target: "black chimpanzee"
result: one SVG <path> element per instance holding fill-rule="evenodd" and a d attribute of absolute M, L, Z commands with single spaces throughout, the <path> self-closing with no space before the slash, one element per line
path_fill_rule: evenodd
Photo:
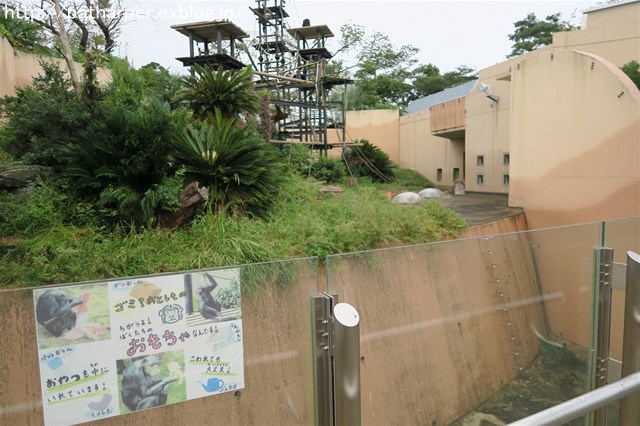
<path fill-rule="evenodd" d="M 157 378 L 160 372 L 159 360 L 157 356 L 148 356 L 134 361 L 122 371 L 121 399 L 131 411 L 137 411 L 148 408 L 164 405 L 167 401 L 168 385 L 173 382 L 179 379 L 179 377 L 171 376 L 161 379 Z"/>
<path fill-rule="evenodd" d="M 220 312 L 222 305 L 212 297 L 211 292 L 217 287 L 217 283 L 213 277 L 205 273 L 204 275 L 210 283 L 208 285 L 204 284 L 197 290 L 198 303 L 199 311 L 204 318 L 213 320 L 222 319 Z"/>
<path fill-rule="evenodd" d="M 66 291 L 57 289 L 58 290 L 46 290 L 38 299 L 36 307 L 36 314 L 37 322 L 43 326 L 52 336 L 59 337 L 76 326 L 76 314 L 72 308 L 83 303 L 81 299 L 73 296 Z"/>

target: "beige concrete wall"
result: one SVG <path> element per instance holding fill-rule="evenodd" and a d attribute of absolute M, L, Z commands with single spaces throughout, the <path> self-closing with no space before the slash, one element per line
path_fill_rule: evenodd
<path fill-rule="evenodd" d="M 0 97 L 15 94 L 15 87 L 30 85 L 32 81 L 32 78 L 42 73 L 42 69 L 38 62 L 43 60 L 48 62 L 57 63 L 63 71 L 67 69 L 66 63 L 63 59 L 46 57 L 42 57 L 29 53 L 14 50 L 7 40 L 0 35 Z M 98 69 L 98 79 L 101 83 L 110 81 L 110 71 L 105 69 Z M 76 69 L 79 76 L 82 76 L 83 69 L 81 64 L 76 64 Z"/>
<path fill-rule="evenodd" d="M 504 163 L 503 159 L 505 154 L 510 154 L 509 140 L 510 124 L 511 89 L 510 81 L 504 81 L 505 76 L 510 76 L 511 62 L 507 62 L 479 71 L 479 81 L 490 86 L 492 93 L 498 97 L 498 102 L 493 101 L 475 87 L 473 91 L 467 95 L 466 134 L 466 177 L 465 182 L 467 190 L 481 192 L 507 193 L 510 187 L 504 184 L 504 175 L 509 175 L 509 165 Z M 478 156 L 482 156 L 484 160 L 484 165 L 478 165 Z M 478 183 L 479 174 L 483 175 L 483 183 Z"/>
<path fill-rule="evenodd" d="M 430 180 L 438 187 L 449 188 L 454 185 L 453 168 L 459 168 L 462 174 L 464 168 L 463 158 L 464 148 L 464 141 L 459 139 L 455 140 L 431 135 L 431 121 L 429 111 L 427 110 L 400 117 L 399 122 L 399 166 L 412 169 L 417 171 Z M 438 169 L 442 169 L 442 177 L 438 180 Z"/>
<path fill-rule="evenodd" d="M 92 425 L 306 425 L 313 424 L 314 414 L 309 295 L 318 291 L 317 261 L 313 259 L 276 264 L 251 265 L 242 269 L 241 276 L 277 277 L 284 270 L 290 271 L 295 281 L 285 285 L 281 279 L 267 278 L 259 279 L 256 296 L 250 297 L 243 291 L 242 301 L 245 380 L 245 388 L 236 394 L 229 392 L 211 397 L 194 400 L 93 422 Z M 43 421 L 34 312 L 32 291 L 0 291 L 0 320 L 6 325 L 1 337 L 8 343 L 0 345 L 0 425 L 42 425 Z"/>
<path fill-rule="evenodd" d="M 391 161 L 397 165 L 399 162 L 399 145 L 398 141 L 399 133 L 399 110 L 361 110 L 359 111 L 346 111 L 346 118 L 347 122 L 346 131 L 346 141 L 349 142 L 362 139 L 365 139 L 375 146 L 379 148 L 389 155 Z M 336 143 L 342 141 L 342 130 L 329 129 L 327 136 L 329 143 Z M 340 157 L 341 153 L 341 149 L 334 149 L 329 152 L 329 156 L 336 158 Z"/>
<path fill-rule="evenodd" d="M 587 52 L 603 57 L 619 67 L 631 61 L 640 59 L 640 2 L 634 2 L 596 10 L 586 13 L 586 27 L 578 31 L 563 32 L 554 34 L 553 39 L 553 46 L 558 49 L 575 50 Z"/>
<path fill-rule="evenodd" d="M 493 102 L 475 88 L 466 96 L 465 139 L 465 183 L 468 191 L 509 193 L 512 179 L 510 165 L 504 163 L 504 155 L 508 153 L 511 161 L 514 157 L 512 150 L 512 112 L 523 106 L 530 113 L 525 116 L 535 124 L 537 120 L 528 105 L 522 105 L 519 97 L 514 95 L 519 89 L 512 84 L 512 77 L 523 63 L 539 56 L 548 57 L 552 54 L 574 50 L 592 53 L 606 59 L 618 67 L 632 60 L 640 60 L 640 2 L 637 1 L 591 11 L 587 13 L 587 26 L 580 30 L 554 34 L 553 44 L 484 69 L 479 71 L 479 81 L 490 86 L 494 94 L 499 96 L 499 102 Z M 423 156 L 413 145 L 418 139 L 427 144 L 439 144 L 429 133 L 404 136 L 403 132 L 411 128 L 417 130 L 411 123 L 417 120 L 429 120 L 429 112 L 422 111 L 401 118 L 399 142 L 402 166 L 416 169 L 431 179 L 435 174 L 433 163 L 439 161 Z M 570 111 L 563 111 L 558 105 L 568 105 L 564 102 L 552 103 L 556 116 L 572 115 Z M 595 123 L 600 117 L 582 116 L 575 119 Z M 570 219 L 574 224 L 585 218 L 579 214 Z M 444 158 L 450 157 L 450 145 L 445 145 Z M 519 207 L 520 197 L 511 198 L 512 205 Z M 484 157 L 484 164 L 480 166 L 476 162 L 479 155 Z M 531 158 L 519 160 L 527 162 L 545 160 L 539 156 L 535 161 Z M 483 184 L 478 184 L 478 174 L 483 174 Z M 421 150 L 429 154 L 432 147 L 428 146 Z M 553 94 L 556 99 L 562 92 Z M 534 220 L 530 225 L 537 227 Z"/>
<path fill-rule="evenodd" d="M 365 111 L 347 111 L 346 115 L 347 121 L 347 140 L 352 140 L 365 139 L 388 154 L 392 162 L 398 164 L 399 160 L 398 145 L 398 126 L 399 110 L 367 110 Z"/>
<path fill-rule="evenodd" d="M 538 356 L 540 343 L 533 331 L 546 335 L 541 295 L 536 284 L 534 267 L 526 234 L 514 236 L 467 240 L 365 253 L 328 260 L 329 281 L 342 302 L 350 303 L 359 311 L 361 322 L 361 388 L 362 424 L 371 425 L 447 425 L 487 399 L 518 374 L 517 367 L 528 363 Z M 509 301 L 508 314 L 504 310 L 503 299 Z M 496 296 L 498 291 L 504 291 L 506 299 Z M 514 347 L 521 351 L 516 359 Z"/>
<path fill-rule="evenodd" d="M 630 80 L 612 63 L 593 55 L 567 51 L 555 51 L 552 55 L 536 55 L 520 63 L 520 68 L 513 73 L 514 107 L 512 111 L 510 205 L 524 206 L 530 228 L 538 228 L 640 215 L 640 93 Z"/>

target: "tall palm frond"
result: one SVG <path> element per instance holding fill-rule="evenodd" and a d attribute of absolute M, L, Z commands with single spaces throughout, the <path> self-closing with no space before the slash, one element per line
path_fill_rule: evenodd
<path fill-rule="evenodd" d="M 216 110 L 221 112 L 224 118 L 238 117 L 241 113 L 257 113 L 259 109 L 259 96 L 254 92 L 251 77 L 253 73 L 249 67 L 241 70 L 224 70 L 221 66 L 215 71 L 210 67 L 204 67 L 194 64 L 191 75 L 182 78 L 184 86 L 176 95 L 176 101 L 187 103 L 191 108 L 196 118 L 203 120 L 207 118 L 209 114 L 215 114 Z"/>

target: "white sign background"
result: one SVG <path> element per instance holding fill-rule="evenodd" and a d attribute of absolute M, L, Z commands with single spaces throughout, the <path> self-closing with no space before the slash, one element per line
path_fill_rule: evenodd
<path fill-rule="evenodd" d="M 236 390 L 244 388 L 243 335 L 239 269 L 228 269 L 50 288 L 34 290 L 42 396 L 45 425 L 75 424 Z"/>

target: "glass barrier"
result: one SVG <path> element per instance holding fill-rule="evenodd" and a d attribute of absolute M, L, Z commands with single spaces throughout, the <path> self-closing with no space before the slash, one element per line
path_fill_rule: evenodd
<path fill-rule="evenodd" d="M 614 263 L 619 267 L 627 263 L 627 251 L 632 251 L 640 253 L 640 217 L 609 221 L 604 223 L 604 247 L 613 248 L 613 257 Z M 624 291 L 613 287 L 612 294 L 611 343 L 611 357 L 617 360 L 622 360 L 622 340 L 624 305 Z M 622 269 L 614 272 L 623 273 Z"/>
<path fill-rule="evenodd" d="M 567 400 L 589 390 L 589 351 L 592 328 L 591 322 L 594 250 L 601 242 L 601 223 L 583 225 L 333 256 L 327 258 L 327 289 L 338 296 L 338 301 L 351 303 L 360 313 L 362 424 L 471 424 L 496 425 L 517 420 Z M 570 424 L 583 424 L 580 419 Z"/>
<path fill-rule="evenodd" d="M 608 221 L 604 223 L 604 231 L 603 246 L 613 249 L 614 273 L 619 275 L 618 279 L 624 280 L 626 275 L 627 251 L 633 251 L 640 254 L 640 217 L 635 217 Z M 616 363 L 622 361 L 622 355 L 625 301 L 625 291 L 614 284 L 611 293 L 611 314 L 610 337 L 610 358 L 616 361 L 608 366 L 613 372 L 610 377 L 617 379 L 620 374 L 621 367 Z M 618 424 L 619 402 L 607 406 L 607 424 L 612 426 Z"/>
<path fill-rule="evenodd" d="M 604 247 L 614 248 L 614 262 L 626 263 L 626 251 L 634 251 L 640 253 L 640 217 L 621 219 L 604 222 Z"/>
<path fill-rule="evenodd" d="M 95 282 L 0 291 L 0 316 L 2 320 L 0 359 L 0 424 L 72 424 L 102 419 L 101 424 L 234 424 L 312 424 L 314 420 L 313 385 L 310 342 L 309 295 L 318 291 L 318 258 L 297 260 Z"/>

